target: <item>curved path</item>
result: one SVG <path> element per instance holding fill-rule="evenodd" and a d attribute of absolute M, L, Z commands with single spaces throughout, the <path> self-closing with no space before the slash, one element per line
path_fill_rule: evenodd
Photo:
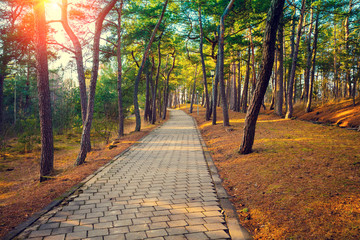
<path fill-rule="evenodd" d="M 115 158 L 113 162 L 87 182 L 78 192 L 77 196 L 72 196 L 66 204 L 49 212 L 33 225 L 25 230 L 20 236 L 21 238 L 36 239 L 114 239 L 118 240 L 145 239 L 230 239 L 228 228 L 224 218 L 204 154 L 198 132 L 191 117 L 178 110 L 172 110 L 170 120 L 144 138 L 125 153 Z"/>

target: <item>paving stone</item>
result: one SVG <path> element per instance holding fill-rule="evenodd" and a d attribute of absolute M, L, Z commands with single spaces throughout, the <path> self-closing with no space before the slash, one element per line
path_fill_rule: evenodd
<path fill-rule="evenodd" d="M 150 218 L 152 222 L 163 222 L 170 221 L 169 217 L 167 216 L 154 216 L 156 217 L 152 217 Z"/>
<path fill-rule="evenodd" d="M 200 232 L 198 233 L 193 233 L 187 234 L 185 235 L 188 240 L 202 240 L 209 239 L 204 233 Z"/>
<path fill-rule="evenodd" d="M 104 236 L 109 234 L 109 230 L 107 229 L 97 229 L 89 231 L 88 232 L 88 237 L 103 236 Z"/>
<path fill-rule="evenodd" d="M 98 229 L 109 228 L 113 227 L 113 223 L 111 222 L 104 222 L 102 223 L 94 224 L 94 229 Z"/>
<path fill-rule="evenodd" d="M 83 232 L 75 232 L 66 234 L 66 240 L 71 239 L 82 239 L 87 237 L 87 232 L 85 231 L 81 231 Z"/>
<path fill-rule="evenodd" d="M 60 234 L 62 235 L 57 235 L 47 236 L 43 239 L 45 240 L 64 240 L 65 238 L 65 234 Z"/>
<path fill-rule="evenodd" d="M 186 230 L 191 233 L 198 232 L 204 232 L 208 230 L 203 226 L 205 225 L 188 225 L 190 226 L 185 226 Z"/>
<path fill-rule="evenodd" d="M 32 231 L 29 236 L 30 238 L 37 237 L 41 237 L 45 236 L 50 235 L 52 230 L 50 229 L 45 229 L 47 230 L 42 230 Z"/>
<path fill-rule="evenodd" d="M 179 227 L 188 225 L 186 221 L 182 220 L 178 220 L 174 221 L 170 221 L 166 223 L 170 226 L 168 227 Z"/>
<path fill-rule="evenodd" d="M 167 231 L 166 233 L 165 229 L 156 229 L 154 230 L 150 230 L 146 231 L 146 233 L 149 238 L 160 237 L 165 236 L 167 235 Z"/>
<path fill-rule="evenodd" d="M 216 231 L 208 231 L 204 233 L 211 239 L 226 239 L 231 237 L 223 230 L 218 230 Z"/>
<path fill-rule="evenodd" d="M 111 234 L 113 235 L 104 236 L 104 240 L 125 240 L 126 238 L 125 239 L 125 234 Z"/>
<path fill-rule="evenodd" d="M 54 223 L 49 223 L 43 224 L 39 227 L 39 231 L 40 230 L 50 229 L 59 228 L 60 224 L 61 223 L 56 222 Z"/>
<path fill-rule="evenodd" d="M 185 227 L 173 227 L 171 228 L 166 228 L 166 230 L 168 233 L 168 235 L 178 235 L 188 233 L 188 232 Z"/>
<path fill-rule="evenodd" d="M 147 237 L 145 232 L 134 232 L 130 233 L 126 233 L 125 236 L 126 240 L 130 240 L 145 239 Z"/>
<path fill-rule="evenodd" d="M 129 226 L 130 233 L 131 232 L 135 232 L 148 230 L 149 228 L 148 224 L 139 224 L 137 225 L 133 225 Z"/>

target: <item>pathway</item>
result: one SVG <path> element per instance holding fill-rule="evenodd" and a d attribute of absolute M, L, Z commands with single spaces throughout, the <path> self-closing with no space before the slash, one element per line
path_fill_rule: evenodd
<path fill-rule="evenodd" d="M 223 216 L 209 170 L 203 154 L 202 147 L 196 128 L 192 119 L 182 111 L 172 110 L 170 120 L 152 132 L 124 154 L 118 157 L 110 164 L 83 186 L 67 205 L 58 207 L 47 214 L 32 226 L 26 229 L 20 236 L 21 238 L 36 239 L 105 239 L 128 240 L 137 239 L 229 239 L 228 229 Z"/>

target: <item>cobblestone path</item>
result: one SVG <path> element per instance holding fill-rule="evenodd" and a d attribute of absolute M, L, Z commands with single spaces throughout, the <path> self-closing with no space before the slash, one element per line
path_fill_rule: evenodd
<path fill-rule="evenodd" d="M 48 213 L 32 226 L 28 228 L 21 234 L 19 238 L 38 239 L 102 239 L 106 240 L 113 239 L 119 240 L 146 239 L 230 239 L 214 186 L 202 149 L 197 130 L 192 119 L 182 111 L 172 109 L 170 120 L 152 132 L 124 154 L 118 157 L 82 187 L 76 196 L 72 197 L 68 204 L 57 208 Z"/>

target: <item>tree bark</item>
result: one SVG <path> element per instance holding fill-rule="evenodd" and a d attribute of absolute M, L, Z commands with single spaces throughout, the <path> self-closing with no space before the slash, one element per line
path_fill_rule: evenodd
<path fill-rule="evenodd" d="M 349 11 L 345 21 L 345 47 L 347 58 L 350 58 L 349 56 L 350 56 L 349 39 L 350 33 L 349 24 L 350 26 L 349 17 L 351 15 L 352 7 L 352 0 L 350 0 L 349 3 Z M 346 82 L 348 85 L 348 91 L 345 91 L 344 93 L 344 97 L 348 96 L 351 97 L 352 93 L 351 79 L 350 72 L 350 68 L 348 62 L 348 61 L 346 58 L 345 63 L 346 78 Z M 346 90 L 346 87 L 345 88 Z"/>
<path fill-rule="evenodd" d="M 189 112 L 190 113 L 194 112 L 193 111 L 193 106 L 195 98 L 196 86 L 197 69 L 197 64 L 195 67 L 194 81 L 193 88 L 193 89 L 191 101 Z"/>
<path fill-rule="evenodd" d="M 200 43 L 199 48 L 202 66 L 203 77 L 203 81 L 205 93 L 205 98 L 206 112 L 205 117 L 206 121 L 210 120 L 210 107 L 208 89 L 207 82 L 207 78 L 205 62 L 203 51 L 203 32 L 201 14 L 201 6 L 199 5 L 198 11 L 199 15 L 199 19 L 200 35 Z"/>
<path fill-rule="evenodd" d="M 252 94 L 255 89 L 256 83 L 256 76 L 255 61 L 255 57 L 254 46 L 252 36 L 252 31 L 250 26 L 249 31 L 249 35 L 251 51 L 251 58 L 252 74 L 252 79 L 253 77 L 252 86 Z"/>
<path fill-rule="evenodd" d="M 117 78 L 118 101 L 118 116 L 119 120 L 118 131 L 118 136 L 119 138 L 124 135 L 124 115 L 123 111 L 122 94 L 122 62 L 121 41 L 121 29 L 122 31 L 121 24 L 122 18 L 123 0 L 120 1 L 120 6 L 117 10 L 118 16 L 117 35 L 118 39 L 117 44 L 117 65 L 118 69 Z"/>
<path fill-rule="evenodd" d="M 311 65 L 312 56 L 311 45 L 311 38 L 313 22 L 313 9 L 311 9 L 310 25 L 309 26 L 308 35 L 306 41 L 307 51 L 306 49 L 307 59 L 305 72 L 304 81 L 304 87 L 301 99 L 307 100 L 308 98 L 309 88 L 309 84 Z"/>
<path fill-rule="evenodd" d="M 133 100 L 134 106 L 134 111 L 136 119 L 136 122 L 135 131 L 140 131 L 141 127 L 141 120 L 139 108 L 138 97 L 138 89 L 142 72 L 150 49 L 153 41 L 155 37 L 157 31 L 162 21 L 169 0 L 166 0 L 164 4 L 162 12 L 150 38 L 150 40 L 145 50 L 143 57 L 142 62 L 138 71 L 137 78 L 136 76 L 134 87 L 134 96 Z"/>
<path fill-rule="evenodd" d="M 313 45 L 313 50 L 312 69 L 310 82 L 308 98 L 307 105 L 305 111 L 305 112 L 309 112 L 311 111 L 312 97 L 313 91 L 314 79 L 316 64 L 317 45 L 318 36 L 318 32 L 319 16 L 320 12 L 318 9 L 315 26 L 315 31 Z"/>
<path fill-rule="evenodd" d="M 167 109 L 168 102 L 169 96 L 169 83 L 170 75 L 174 68 L 175 64 L 176 55 L 175 54 L 175 50 L 173 56 L 173 61 L 172 66 L 168 73 L 167 73 L 165 89 L 164 100 L 164 110 L 162 118 L 164 120 L 166 119 Z M 176 93 L 175 91 L 175 95 L 176 97 Z"/>
<path fill-rule="evenodd" d="M 276 80 L 276 91 L 275 108 L 275 112 L 278 116 L 282 116 L 283 114 L 282 110 L 283 106 L 283 86 L 284 80 L 283 75 L 284 77 L 283 64 L 283 27 L 282 20 L 280 20 L 280 22 L 278 32 L 278 44 L 276 49 L 277 51 L 277 58 L 278 62 L 277 67 L 278 67 L 275 82 Z"/>
<path fill-rule="evenodd" d="M 73 31 L 69 25 L 68 20 L 68 1 L 66 0 L 62 0 L 61 11 L 61 22 L 64 29 L 73 44 L 74 48 L 75 62 L 76 60 L 78 79 L 80 95 L 80 99 L 82 118 L 83 126 L 84 124 L 86 119 L 87 109 L 87 105 L 88 103 L 86 90 L 85 75 L 84 68 L 82 51 L 82 47 L 78 38 Z M 86 145 L 87 152 L 91 150 L 91 145 L 90 136 L 87 140 Z"/>
<path fill-rule="evenodd" d="M 164 32 L 162 32 L 159 38 L 158 47 L 158 62 L 157 71 L 155 79 L 155 85 L 153 90 L 152 109 L 152 115 L 151 124 L 155 124 L 157 116 L 156 109 L 157 92 L 159 76 L 160 75 L 161 61 L 161 40 L 163 33 Z"/>
<path fill-rule="evenodd" d="M 0 134 L 2 134 L 4 130 L 4 123 L 3 118 L 4 120 L 3 113 L 3 88 L 5 76 L 6 75 L 1 72 L 0 73 Z"/>
<path fill-rule="evenodd" d="M 234 3 L 234 0 L 230 0 L 230 1 L 223 14 L 220 19 L 219 43 L 219 51 L 218 55 L 219 67 L 219 83 L 220 87 L 221 99 L 223 114 L 223 126 L 230 126 L 229 119 L 227 101 L 225 92 L 224 73 L 224 44 L 225 24 L 225 19 L 227 15 L 232 7 Z"/>
<path fill-rule="evenodd" d="M 336 27 L 336 23 L 334 20 L 334 94 L 335 100 L 338 96 L 338 87 L 339 83 L 338 82 L 338 78 L 337 55 L 337 34 Z"/>
<path fill-rule="evenodd" d="M 242 107 L 241 109 L 243 113 L 246 113 L 247 111 L 248 87 L 249 83 L 250 67 L 250 51 L 251 49 L 249 44 L 248 53 L 248 58 L 246 64 L 247 62 L 246 73 L 244 82 L 244 86 L 243 90 L 241 103 Z"/>
<path fill-rule="evenodd" d="M 299 22 L 298 25 L 297 33 L 297 37 L 294 51 L 294 55 L 293 55 L 291 68 L 290 75 L 288 82 L 287 95 L 287 102 L 288 106 L 287 108 L 286 117 L 287 119 L 292 118 L 293 112 L 293 95 L 294 91 L 293 91 L 295 76 L 297 61 L 299 46 L 301 37 L 304 14 L 305 10 L 306 2 L 305 0 L 302 0 L 302 5 Z"/>
<path fill-rule="evenodd" d="M 212 111 L 213 111 L 212 115 L 213 115 L 212 121 L 212 125 L 216 125 L 217 117 L 217 113 L 218 95 L 218 84 L 219 80 L 218 65 L 218 61 L 216 61 L 215 77 L 214 81 L 213 90 L 213 106 Z"/>
<path fill-rule="evenodd" d="M 242 76 L 241 73 L 241 54 L 239 51 L 239 55 L 238 70 L 238 80 L 237 97 L 237 102 L 236 107 L 237 105 L 236 111 L 239 112 L 240 112 L 241 96 L 241 80 Z"/>
<path fill-rule="evenodd" d="M 86 91 L 85 76 L 84 69 L 82 52 L 82 48 L 79 40 L 69 25 L 68 20 L 68 1 L 66 0 L 62 0 L 61 11 L 61 22 L 64 29 L 67 34 L 72 42 L 74 47 L 74 53 L 77 66 L 77 70 L 79 86 L 80 94 L 80 99 L 82 116 L 83 124 L 85 121 L 87 109 L 87 98 Z"/>
<path fill-rule="evenodd" d="M 75 165 L 80 165 L 85 162 L 86 156 L 88 151 L 86 143 L 90 141 L 90 134 L 93 117 L 95 96 L 96 85 L 98 76 L 99 64 L 99 52 L 100 38 L 102 29 L 102 25 L 104 20 L 106 16 L 109 12 L 114 6 L 117 0 L 112 0 L 108 5 L 104 7 L 101 12 L 100 12 L 95 24 L 95 29 L 93 49 L 93 63 L 90 84 L 90 90 L 87 109 L 86 119 L 83 128 L 80 145 L 80 151 L 76 160 Z"/>
<path fill-rule="evenodd" d="M 242 154 L 247 154 L 252 152 L 252 148 L 254 140 L 256 124 L 258 116 L 271 75 L 273 67 L 274 60 L 275 44 L 276 38 L 276 34 L 283 9 L 285 0 L 272 0 L 270 9 L 269 10 L 267 18 L 263 44 L 262 60 L 261 67 L 258 80 L 256 86 L 253 97 L 246 115 L 245 122 L 243 138 L 240 148 L 239 152 Z"/>
<path fill-rule="evenodd" d="M 236 111 L 237 107 L 237 93 L 236 76 L 236 64 L 234 63 L 232 63 L 232 85 L 233 85 L 231 89 L 231 101 L 230 99 L 231 105 L 231 109 L 234 111 Z"/>
<path fill-rule="evenodd" d="M 40 172 L 40 182 L 47 180 L 47 176 L 51 174 L 53 170 L 54 152 L 53 142 L 52 121 L 51 104 L 49 82 L 48 62 L 47 55 L 46 37 L 47 33 L 44 2 L 39 0 L 35 0 L 33 5 L 36 35 L 36 59 L 37 81 L 39 104 L 39 109 L 41 133 L 41 149 Z"/>

